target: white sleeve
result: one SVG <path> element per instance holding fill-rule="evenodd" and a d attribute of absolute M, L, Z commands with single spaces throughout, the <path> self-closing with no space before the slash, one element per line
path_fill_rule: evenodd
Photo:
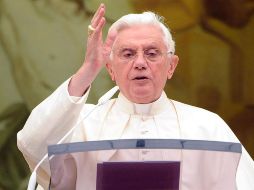
<path fill-rule="evenodd" d="M 47 152 L 47 146 L 50 144 L 56 144 L 70 129 L 78 120 L 81 111 L 87 99 L 90 89 L 81 97 L 71 97 L 68 92 L 68 86 L 70 78 L 59 87 L 47 98 L 41 103 L 36 107 L 34 108 L 27 121 L 23 129 L 17 133 L 17 143 L 18 147 L 23 154 L 29 166 L 32 170 L 36 165 Z M 39 183 L 45 188 L 47 187 L 49 180 L 50 173 L 49 166 L 48 162 L 44 162 L 39 169 L 37 173 Z"/>
<path fill-rule="evenodd" d="M 238 168 L 237 173 L 236 179 L 237 185 L 237 189 L 240 190 L 254 190 L 254 164 L 253 160 L 245 149 L 246 148 L 242 147 L 242 153 Z"/>

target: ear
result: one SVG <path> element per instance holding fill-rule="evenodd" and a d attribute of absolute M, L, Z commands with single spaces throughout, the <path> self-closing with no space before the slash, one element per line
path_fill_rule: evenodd
<path fill-rule="evenodd" d="M 112 66 L 112 63 L 108 62 L 107 64 L 106 62 L 106 68 L 113 82 L 114 80 L 115 82 L 115 77 Z"/>
<path fill-rule="evenodd" d="M 169 57 L 169 67 L 167 77 L 169 79 L 171 79 L 175 70 L 177 66 L 179 61 L 179 57 L 176 55 L 171 55 L 173 56 Z"/>

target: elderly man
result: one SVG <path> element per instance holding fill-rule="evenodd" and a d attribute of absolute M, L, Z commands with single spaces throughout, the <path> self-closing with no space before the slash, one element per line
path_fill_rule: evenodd
<path fill-rule="evenodd" d="M 124 16 L 114 23 L 109 30 L 106 42 L 102 42 L 102 30 L 105 23 L 105 6 L 101 4 L 91 22 L 87 44 L 87 49 L 84 63 L 72 78 L 63 83 L 54 93 L 34 109 L 25 126 L 18 134 L 18 147 L 23 153 L 31 169 L 33 169 L 47 151 L 47 145 L 57 143 L 75 124 L 80 123 L 65 142 L 100 140 L 111 139 L 153 138 L 172 139 L 188 139 L 235 142 L 239 142 L 233 133 L 223 120 L 215 114 L 208 111 L 168 99 L 163 90 L 167 79 L 171 78 L 178 63 L 178 58 L 174 53 L 174 42 L 168 30 L 157 15 L 148 11 L 142 14 L 132 14 Z M 105 64 L 112 80 L 115 81 L 120 90 L 118 97 L 107 102 L 96 109 L 85 120 L 81 118 L 93 109 L 94 105 L 85 104 L 89 91 L 90 85 Z M 254 189 L 254 163 L 244 148 L 237 172 L 237 185 L 240 190 Z M 50 173 L 48 163 L 43 163 L 39 169 L 38 174 L 38 181 L 45 189 L 48 185 Z M 84 189 L 82 181 L 76 181 L 76 188 Z"/>

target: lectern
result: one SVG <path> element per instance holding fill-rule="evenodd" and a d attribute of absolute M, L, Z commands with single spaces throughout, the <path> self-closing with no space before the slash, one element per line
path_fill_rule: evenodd
<path fill-rule="evenodd" d="M 50 160 L 51 178 L 49 189 L 54 190 L 136 190 L 213 190 L 228 189 L 232 190 L 236 189 L 236 173 L 241 154 L 241 144 L 228 142 L 192 140 L 164 139 L 122 139 L 120 140 L 114 140 L 92 141 L 52 145 L 48 147 L 48 152 Z"/>

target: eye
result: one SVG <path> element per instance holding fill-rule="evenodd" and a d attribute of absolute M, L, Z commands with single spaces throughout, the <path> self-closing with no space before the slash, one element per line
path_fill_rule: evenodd
<path fill-rule="evenodd" d="M 120 51 L 120 55 L 119 56 L 123 59 L 130 59 L 136 56 L 134 55 L 136 54 L 134 50 L 129 49 L 125 49 Z"/>
<path fill-rule="evenodd" d="M 145 56 L 150 59 L 156 58 L 160 55 L 160 51 L 158 49 L 152 48 L 153 49 L 148 49 L 144 51 Z"/>

